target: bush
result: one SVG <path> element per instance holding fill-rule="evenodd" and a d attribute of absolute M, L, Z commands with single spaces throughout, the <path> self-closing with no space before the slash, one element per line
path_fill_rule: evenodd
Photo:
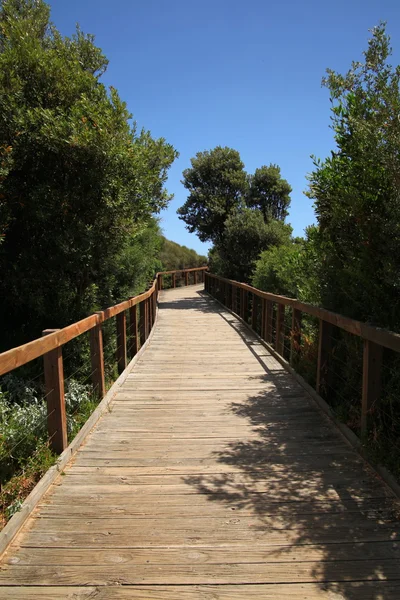
<path fill-rule="evenodd" d="M 3 523 L 15 512 L 40 478 L 54 462 L 56 458 L 49 447 L 47 429 L 47 406 L 44 392 L 40 385 L 33 387 L 13 375 L 7 375 L 2 380 L 0 390 L 0 476 L 1 486 L 0 507 Z M 97 404 L 91 393 L 91 386 L 82 384 L 71 379 L 66 385 L 65 399 L 66 403 L 68 434 L 69 440 L 73 438 L 85 422 Z"/>

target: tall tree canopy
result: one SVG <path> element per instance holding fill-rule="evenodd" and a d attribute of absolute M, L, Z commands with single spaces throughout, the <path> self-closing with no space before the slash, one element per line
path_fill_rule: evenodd
<path fill-rule="evenodd" d="M 276 165 L 264 166 L 256 170 L 254 174 L 249 176 L 245 171 L 239 153 L 234 149 L 219 146 L 212 150 L 198 153 L 191 161 L 192 167 L 183 172 L 183 183 L 189 191 L 189 196 L 186 202 L 178 211 L 179 216 L 186 224 L 189 231 L 197 233 L 201 241 L 212 241 L 214 246 L 210 255 L 211 267 L 221 275 L 249 282 L 253 267 L 261 252 L 273 245 L 279 245 L 286 239 L 290 238 L 291 228 L 283 225 L 290 202 L 291 188 L 285 179 L 281 179 L 280 168 Z"/>
<path fill-rule="evenodd" d="M 191 159 L 192 167 L 183 172 L 183 184 L 189 192 L 189 197 L 183 206 L 178 209 L 179 217 L 186 223 L 188 231 L 197 233 L 201 241 L 216 241 L 220 240 L 224 230 L 227 217 L 242 204 L 247 188 L 246 174 L 243 163 L 238 152 L 231 148 L 219 146 L 212 150 L 197 153 L 195 158 Z"/>
<path fill-rule="evenodd" d="M 107 89 L 99 80 L 107 66 L 107 61 L 91 35 L 85 35 L 78 29 L 71 38 L 61 36 L 49 19 L 49 6 L 42 0 L 3 0 L 0 11 L 0 233 L 2 237 L 0 248 L 0 294 L 2 305 L 3 331 L 12 320 L 14 331 L 19 330 L 24 338 L 40 334 L 40 327 L 60 326 L 115 298 L 119 292 L 114 287 L 116 266 L 125 253 L 131 253 L 133 241 L 142 235 L 153 214 L 166 206 L 170 198 L 164 187 L 168 169 L 177 154 L 163 139 L 156 140 L 146 131 L 137 131 L 125 104 L 113 88 Z M 133 274 L 126 272 L 127 280 Z"/>
<path fill-rule="evenodd" d="M 281 177 L 281 171 L 278 165 L 271 164 L 268 166 L 263 166 L 255 171 L 254 175 L 249 176 L 249 187 L 247 195 L 247 206 L 260 210 L 263 215 L 265 223 L 271 219 L 284 221 L 288 214 L 288 209 L 290 205 L 290 194 L 292 189 L 288 182 Z"/>
<path fill-rule="evenodd" d="M 344 75 L 329 71 L 324 83 L 331 92 L 333 126 L 337 148 L 324 162 L 315 160 L 315 169 L 310 178 L 309 196 L 314 199 L 317 216 L 321 231 L 323 268 L 322 301 L 325 306 L 363 320 L 368 320 L 391 329 L 400 327 L 400 157 L 399 153 L 400 143 L 400 66 L 392 67 L 388 61 L 391 54 L 390 41 L 383 24 L 374 29 L 362 62 L 353 63 L 351 69 Z"/>

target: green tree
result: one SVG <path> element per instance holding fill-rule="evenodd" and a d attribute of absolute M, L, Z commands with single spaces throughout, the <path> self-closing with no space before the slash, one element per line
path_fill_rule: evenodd
<path fill-rule="evenodd" d="M 281 177 L 281 171 L 278 165 L 271 164 L 268 166 L 263 166 L 255 171 L 254 175 L 249 176 L 249 187 L 246 201 L 248 206 L 260 210 L 263 215 L 265 222 L 271 219 L 282 220 L 283 222 L 288 214 L 288 209 L 290 205 L 290 194 L 292 189 L 288 182 Z"/>
<path fill-rule="evenodd" d="M 183 184 L 189 192 L 189 197 L 183 206 L 178 209 L 179 218 L 185 221 L 188 231 L 197 233 L 201 241 L 211 241 L 216 242 L 221 239 L 225 226 L 225 221 L 232 212 L 243 204 L 247 188 L 246 173 L 238 152 L 231 148 L 219 146 L 212 150 L 197 153 L 195 158 L 191 160 L 192 167 L 183 172 Z"/>
<path fill-rule="evenodd" d="M 164 139 L 154 140 L 147 131 L 137 132 L 130 115 L 115 89 L 108 90 L 99 80 L 107 66 L 107 61 L 100 49 L 95 46 L 93 36 L 85 35 L 78 29 L 71 38 L 63 37 L 49 21 L 49 6 L 42 0 L 3 0 L 0 11 L 0 231 L 3 241 L 0 247 L 0 281 L 2 345 L 14 344 L 40 334 L 41 328 L 62 326 L 113 300 L 124 290 L 133 274 L 128 265 L 124 276 L 115 274 L 138 238 L 152 221 L 152 215 L 166 206 L 170 198 L 164 187 L 168 169 L 177 153 Z"/>
<path fill-rule="evenodd" d="M 319 232 L 317 227 L 313 226 L 306 229 L 306 238 L 295 238 L 278 246 L 273 246 L 262 252 L 259 259 L 256 263 L 252 279 L 252 284 L 259 289 L 272 293 L 296 298 L 314 304 L 320 304 L 320 270 Z"/>
<path fill-rule="evenodd" d="M 210 256 L 211 269 L 221 275 L 236 280 L 246 282 L 250 280 L 255 263 L 262 251 L 274 246 L 289 242 L 292 230 L 290 226 L 276 220 L 271 220 L 265 224 L 262 213 L 258 210 L 245 208 L 228 216 L 225 225 L 225 229 L 221 239 Z"/>
<path fill-rule="evenodd" d="M 392 67 L 388 61 L 391 54 L 390 41 L 383 24 L 374 29 L 362 62 L 353 63 L 351 68 L 344 76 L 329 70 L 324 82 L 331 94 L 333 126 L 337 148 L 324 162 L 315 160 L 315 169 L 310 178 L 309 196 L 314 199 L 322 240 L 321 247 L 323 304 L 331 309 L 390 328 L 400 328 L 400 208 L 399 197 L 400 175 L 400 91 L 400 66 Z"/>

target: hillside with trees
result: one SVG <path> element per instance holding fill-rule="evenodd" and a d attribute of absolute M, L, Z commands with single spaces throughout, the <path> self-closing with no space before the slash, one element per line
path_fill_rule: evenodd
<path fill-rule="evenodd" d="M 161 239 L 160 258 L 162 270 L 173 270 L 203 266 L 207 264 L 207 257 L 198 254 L 194 250 L 167 239 L 163 235 Z"/>

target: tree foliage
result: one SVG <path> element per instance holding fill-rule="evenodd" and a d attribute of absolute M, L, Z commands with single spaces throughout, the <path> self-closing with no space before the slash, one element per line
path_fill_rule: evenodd
<path fill-rule="evenodd" d="M 216 242 L 221 239 L 225 226 L 225 221 L 231 213 L 241 206 L 244 201 L 244 197 L 247 190 L 247 181 L 243 163 L 238 152 L 231 148 L 219 146 L 212 150 L 197 153 L 195 158 L 191 159 L 192 167 L 183 172 L 183 184 L 189 192 L 188 198 L 184 205 L 178 209 L 179 218 L 185 222 L 189 231 L 197 233 L 201 241 L 211 241 Z"/>
<path fill-rule="evenodd" d="M 211 256 L 211 269 L 224 276 L 239 281 L 249 281 L 256 261 L 261 253 L 269 248 L 289 242 L 292 230 L 290 226 L 276 220 L 271 220 L 266 223 L 260 211 L 246 208 L 233 214 L 227 218 L 223 235 Z"/>
<path fill-rule="evenodd" d="M 400 205 L 399 200 L 400 178 L 400 94 L 399 90 L 400 67 L 392 67 L 388 62 L 391 54 L 390 41 L 383 24 L 374 29 L 362 62 L 355 62 L 345 76 L 329 70 L 324 82 L 330 91 L 332 106 L 332 122 L 337 148 L 324 162 L 315 160 L 315 169 L 310 178 L 309 196 L 314 199 L 322 239 L 321 258 L 324 266 L 321 283 L 323 305 L 337 311 L 390 328 L 400 328 Z"/>
<path fill-rule="evenodd" d="M 210 264 L 212 269 L 220 275 L 249 282 L 255 262 L 259 257 L 260 253 L 273 245 L 278 245 L 290 237 L 291 229 L 283 224 L 290 202 L 291 186 L 280 176 L 280 169 L 277 165 L 263 166 L 250 176 L 245 172 L 243 163 L 238 152 L 230 148 L 217 147 L 212 150 L 198 153 L 191 161 L 192 167 L 183 172 L 183 183 L 190 193 L 186 202 L 178 211 L 179 216 L 186 224 L 189 232 L 196 232 L 202 241 L 210 240 L 215 244 L 210 253 Z"/>
<path fill-rule="evenodd" d="M 288 182 L 281 177 L 281 171 L 278 165 L 271 164 L 268 166 L 263 166 L 255 171 L 254 175 L 249 176 L 249 187 L 246 200 L 248 206 L 260 210 L 266 222 L 272 219 L 284 221 L 288 214 L 288 209 L 290 205 L 290 194 L 292 189 Z"/>
<path fill-rule="evenodd" d="M 177 154 L 163 139 L 155 140 L 148 131 L 137 131 L 125 104 L 113 88 L 107 89 L 99 80 L 108 63 L 100 49 L 95 46 L 93 36 L 83 34 L 79 29 L 71 38 L 61 36 L 49 19 L 49 7 L 41 0 L 3 0 L 0 12 L 0 232 L 3 242 L 0 247 L 0 296 L 2 300 L 2 330 L 7 332 L 11 322 L 13 331 L 20 331 L 22 339 L 39 335 L 41 328 L 64 325 L 119 297 L 135 277 L 128 259 L 137 243 L 141 244 L 147 225 L 156 236 L 151 216 L 166 206 L 170 198 L 164 187 L 168 169 Z"/>
<path fill-rule="evenodd" d="M 291 239 L 280 245 L 276 245 L 262 252 L 258 261 L 256 262 L 251 284 L 260 289 L 276 294 L 284 295 L 314 304 L 320 304 L 320 276 L 319 231 L 317 227 L 313 226 L 306 229 L 306 239 L 300 238 Z"/>

